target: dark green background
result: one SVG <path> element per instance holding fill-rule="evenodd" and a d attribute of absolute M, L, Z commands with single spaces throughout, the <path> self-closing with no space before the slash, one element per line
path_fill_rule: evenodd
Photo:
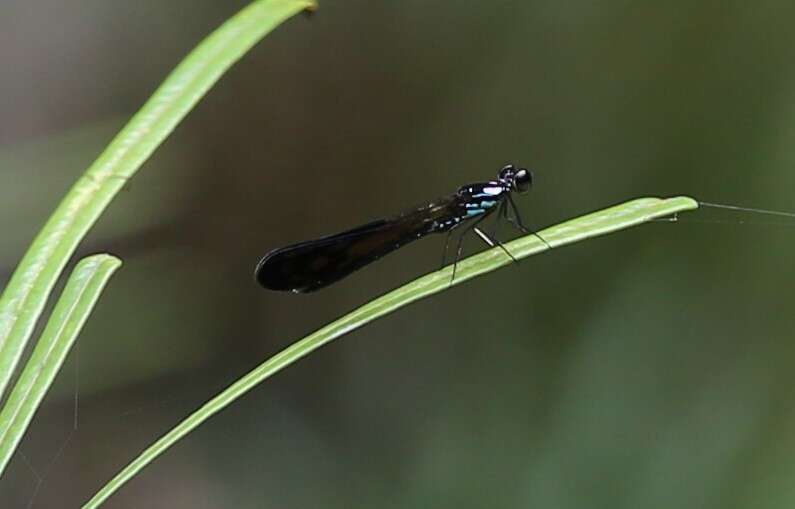
<path fill-rule="evenodd" d="M 82 245 L 81 254 L 106 250 L 124 259 L 0 485 L 1 507 L 45 507 L 77 507 L 141 450 L 211 396 L 286 345 L 374 297 L 438 266 L 444 238 L 426 239 L 315 295 L 265 293 L 251 280 L 254 263 L 268 249 L 361 224 L 448 193 L 465 182 L 488 179 L 508 160 L 535 168 L 536 188 L 518 203 L 527 221 L 538 228 L 637 196 L 689 194 L 701 200 L 792 211 L 795 176 L 795 6 L 792 2 L 368 1 L 324 2 L 314 17 L 292 19 L 263 41 L 224 77 L 142 169 Z M 735 213 L 705 210 L 685 215 L 682 222 L 651 224 L 537 256 L 409 307 L 316 352 L 247 395 L 160 458 L 107 503 L 112 508 L 506 507 L 571 508 L 790 508 L 795 501 L 795 434 L 793 317 L 795 229 L 790 226 L 739 225 Z M 4 282 L 56 202 L 187 51 L 246 2 L 182 1 L 10 0 L 0 6 L 0 282 Z M 79 383 L 79 431 L 73 432 L 75 383 Z"/>

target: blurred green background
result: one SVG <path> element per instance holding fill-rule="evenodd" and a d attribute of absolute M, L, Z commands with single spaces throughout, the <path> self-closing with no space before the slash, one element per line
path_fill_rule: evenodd
<path fill-rule="evenodd" d="M 77 507 L 140 451 L 208 398 L 288 344 L 383 292 L 438 267 L 444 238 L 432 238 L 410 246 L 316 295 L 263 292 L 252 280 L 253 266 L 266 250 L 361 224 L 448 193 L 464 183 L 488 179 L 507 161 L 535 168 L 536 188 L 518 201 L 526 221 L 538 228 L 638 196 L 688 194 L 705 201 L 791 211 L 795 171 L 795 4 L 791 2 L 472 1 L 446 2 L 323 2 L 315 17 L 292 19 L 263 41 L 220 81 L 120 195 L 82 246 L 80 255 L 107 250 L 124 260 L 0 484 L 0 507 Z M 420 302 L 333 343 L 263 384 L 161 457 L 106 504 L 113 508 L 501 507 L 582 508 L 791 508 L 795 501 L 794 304 L 793 227 L 735 223 L 740 216 L 706 210 L 684 215 L 682 222 L 650 224 L 538 256 Z M 0 10 L 0 281 L 4 282 L 59 198 L 183 56 L 245 1 L 4 1 Z M 79 396 L 78 429 L 73 432 L 75 387 Z"/>

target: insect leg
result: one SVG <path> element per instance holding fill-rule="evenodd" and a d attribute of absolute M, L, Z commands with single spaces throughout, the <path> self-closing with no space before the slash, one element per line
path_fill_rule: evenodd
<path fill-rule="evenodd" d="M 507 218 L 507 205 L 505 201 L 502 201 L 499 206 L 498 211 L 496 216 L 491 234 L 491 238 L 497 238 L 497 233 L 502 219 Z"/>
<path fill-rule="evenodd" d="M 443 253 L 441 268 L 444 268 L 446 261 L 449 244 L 451 236 L 452 236 L 453 231 L 452 229 L 448 231 L 445 242 Z"/>
<path fill-rule="evenodd" d="M 451 278 L 450 282 L 451 286 L 455 278 L 458 260 L 459 260 L 463 249 L 463 242 L 468 232 L 473 229 L 489 215 L 488 213 L 484 214 L 464 229 L 459 237 L 456 252 L 456 257 L 453 265 L 453 269 Z"/>
<path fill-rule="evenodd" d="M 515 204 L 510 194 L 507 197 L 515 218 L 516 219 L 509 217 L 506 210 L 505 218 L 524 233 L 528 233 L 533 235 L 539 239 L 546 247 L 551 249 L 552 247 L 544 238 L 537 233 L 526 228 L 523 223 L 521 217 Z"/>
<path fill-rule="evenodd" d="M 488 245 L 491 247 L 499 246 L 513 262 L 518 263 L 518 261 L 509 251 L 502 243 L 495 239 L 491 238 L 478 228 L 474 228 L 475 233 Z"/>

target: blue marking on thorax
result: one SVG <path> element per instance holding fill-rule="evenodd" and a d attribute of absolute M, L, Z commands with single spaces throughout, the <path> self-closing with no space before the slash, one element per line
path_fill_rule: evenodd
<path fill-rule="evenodd" d="M 497 200 L 482 200 L 477 203 L 469 203 L 465 205 L 467 212 L 467 216 L 471 217 L 485 213 L 487 209 L 492 207 L 497 204 Z"/>

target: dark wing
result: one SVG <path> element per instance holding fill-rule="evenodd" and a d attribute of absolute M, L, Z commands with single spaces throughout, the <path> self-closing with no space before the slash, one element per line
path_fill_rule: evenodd
<path fill-rule="evenodd" d="M 393 251 L 427 234 L 446 231 L 452 227 L 439 228 L 446 220 L 463 213 L 460 209 L 460 198 L 455 194 L 414 209 L 395 218 L 378 220 L 347 231 L 273 250 L 264 256 L 255 268 L 255 277 L 263 287 L 274 290 L 302 293 L 315 291 L 339 280 Z"/>
<path fill-rule="evenodd" d="M 391 220 L 378 220 L 348 231 L 314 240 L 303 242 L 271 251 L 262 258 L 255 270 L 255 277 L 262 286 L 271 290 L 290 291 L 298 293 L 311 292 L 337 281 L 418 237 L 411 227 L 415 222 L 398 219 Z"/>

